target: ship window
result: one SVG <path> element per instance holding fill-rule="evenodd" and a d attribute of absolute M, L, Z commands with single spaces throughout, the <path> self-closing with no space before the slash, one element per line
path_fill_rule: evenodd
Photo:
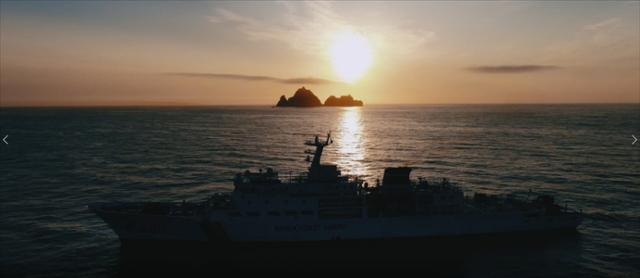
<path fill-rule="evenodd" d="M 293 216 L 297 215 L 297 212 L 296 211 L 292 211 L 288 210 L 290 211 L 285 211 L 285 215 L 289 216 Z"/>
<path fill-rule="evenodd" d="M 260 213 L 258 212 L 247 212 L 246 214 L 247 216 L 251 216 L 255 217 L 260 215 Z"/>
<path fill-rule="evenodd" d="M 300 213 L 303 215 L 312 215 L 314 214 L 313 211 L 309 210 L 304 210 Z"/>
<path fill-rule="evenodd" d="M 231 212 L 227 215 L 234 217 L 238 217 L 241 216 L 241 213 L 239 212 Z"/>
<path fill-rule="evenodd" d="M 269 214 L 267 215 L 274 216 L 280 216 L 280 212 L 276 211 L 271 211 L 267 213 Z"/>

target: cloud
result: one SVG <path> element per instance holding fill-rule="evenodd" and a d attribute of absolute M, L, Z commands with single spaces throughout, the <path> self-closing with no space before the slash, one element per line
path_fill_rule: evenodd
<path fill-rule="evenodd" d="M 303 78 L 281 78 L 269 76 L 251 75 L 236 74 L 218 73 L 202 73 L 180 72 L 174 72 L 172 73 L 163 73 L 166 75 L 182 77 L 198 78 L 219 79 L 226 79 L 246 81 L 267 81 L 285 84 L 305 84 L 314 85 L 333 84 L 337 84 L 342 83 L 326 79 L 309 77 Z"/>
<path fill-rule="evenodd" d="M 591 24 L 589 24 L 585 26 L 584 27 L 585 30 L 595 31 L 608 30 L 616 28 L 619 28 L 622 22 L 620 18 L 610 18 L 608 19 L 597 23 Z"/>
<path fill-rule="evenodd" d="M 466 68 L 467 70 L 480 73 L 519 73 L 534 72 L 552 70 L 559 69 L 559 66 L 551 65 L 499 65 L 495 66 L 478 66 L 470 67 Z"/>
<path fill-rule="evenodd" d="M 635 22 L 614 17 L 584 25 L 577 29 L 573 35 L 562 39 L 551 44 L 546 48 L 542 58 L 553 61 L 557 63 L 577 65 L 592 65 L 596 64 L 603 65 L 605 64 L 616 67 L 638 61 L 639 57 L 640 42 L 638 29 L 639 25 Z"/>
<path fill-rule="evenodd" d="M 374 48 L 384 50 L 390 53 L 415 55 L 415 50 L 435 40 L 436 36 L 435 32 L 422 28 L 412 27 L 405 25 L 394 25 L 384 21 L 376 20 L 385 14 L 367 14 L 363 12 L 362 16 L 355 18 L 340 14 L 340 9 L 335 8 L 333 2 L 280 2 L 282 6 L 279 18 L 275 20 L 266 20 L 262 18 L 250 15 L 249 10 L 245 13 L 240 7 L 233 10 L 221 8 L 216 9 L 213 15 L 208 17 L 209 21 L 215 24 L 227 25 L 245 36 L 248 40 L 259 41 L 272 41 L 285 44 L 295 50 L 316 55 L 325 53 L 328 46 L 335 38 L 336 34 L 347 31 L 361 34 L 370 40 Z M 369 17 L 372 21 L 365 21 Z M 364 20 L 362 23 L 355 20 Z"/>

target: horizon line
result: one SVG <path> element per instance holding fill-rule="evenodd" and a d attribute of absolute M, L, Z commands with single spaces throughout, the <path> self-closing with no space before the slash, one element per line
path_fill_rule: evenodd
<path fill-rule="evenodd" d="M 0 104 L 0 108 L 106 108 L 157 107 L 243 107 L 276 107 L 276 104 L 204 104 L 186 103 L 164 104 L 133 104 L 84 104 L 68 105 L 64 104 L 44 105 L 37 104 L 17 105 L 8 105 Z M 640 105 L 640 101 L 636 102 L 494 102 L 472 103 L 458 103 L 460 102 L 450 103 L 379 103 L 367 104 L 356 107 L 377 106 L 420 106 L 424 105 L 429 106 L 434 105 L 635 105 Z M 287 108 L 321 108 L 326 106 L 318 106 L 316 107 L 284 107 Z M 339 108 L 341 106 L 330 106 Z"/>

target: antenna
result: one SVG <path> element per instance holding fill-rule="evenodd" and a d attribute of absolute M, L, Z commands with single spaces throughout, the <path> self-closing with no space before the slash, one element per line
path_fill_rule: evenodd
<path fill-rule="evenodd" d="M 316 148 L 314 152 L 313 153 L 313 158 L 311 162 L 311 167 L 319 166 L 320 165 L 320 161 L 324 147 L 332 143 L 333 142 L 331 138 L 331 132 L 328 132 L 327 135 L 325 142 L 320 140 L 318 135 L 315 135 L 314 140 L 310 140 L 305 142 L 305 145 L 312 146 Z M 304 153 L 311 154 L 310 150 L 306 151 Z"/>

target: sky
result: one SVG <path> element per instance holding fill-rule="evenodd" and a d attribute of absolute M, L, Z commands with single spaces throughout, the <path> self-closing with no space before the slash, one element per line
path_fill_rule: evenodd
<path fill-rule="evenodd" d="M 103 1 L 0 1 L 0 106 L 175 105 L 274 105 L 282 94 L 290 96 L 303 85 L 323 100 L 330 95 L 351 95 L 367 104 L 531 103 L 640 103 L 640 1 L 561 1 L 417 2 L 217 2 L 195 1 L 180 2 L 148 1 L 117 2 Z M 341 33 L 357 43 L 355 51 L 335 55 L 334 51 L 340 42 Z M 359 68 L 358 77 L 349 79 L 335 64 Z M 366 64 L 357 59 L 367 53 Z"/>

